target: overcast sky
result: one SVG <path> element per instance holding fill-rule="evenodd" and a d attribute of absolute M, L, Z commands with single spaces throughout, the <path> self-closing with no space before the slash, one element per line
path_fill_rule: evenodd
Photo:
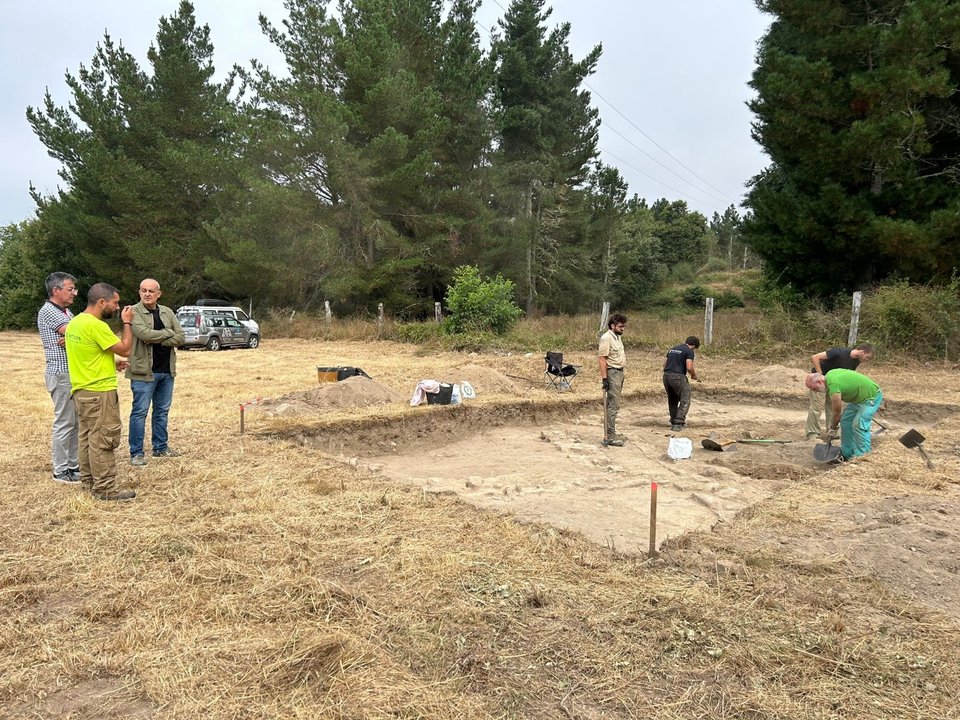
<path fill-rule="evenodd" d="M 709 217 L 742 200 L 746 181 L 766 166 L 766 158 L 750 137 L 751 116 L 744 103 L 752 96 L 747 84 L 753 71 L 757 42 L 770 23 L 751 0 L 547 0 L 553 12 L 548 24 L 571 23 L 570 50 L 580 60 L 596 43 L 604 46 L 595 74 L 586 80 L 602 120 L 600 143 L 602 162 L 618 167 L 633 193 L 652 201 L 661 197 L 682 201 Z M 176 12 L 179 0 L 0 0 L 0 147 L 0 226 L 33 217 L 35 206 L 27 191 L 31 182 L 46 195 L 56 191 L 58 165 L 31 131 L 24 114 L 27 106 L 41 106 L 46 87 L 61 106 L 70 100 L 63 75 L 89 63 L 105 30 L 146 66 L 146 51 L 157 32 L 159 17 Z M 280 70 L 281 58 L 261 35 L 256 17 L 262 12 L 278 26 L 285 16 L 282 0 L 193 0 L 198 21 L 209 24 L 219 78 L 235 63 L 247 65 L 253 56 Z M 484 41 L 508 5 L 509 0 L 484 0 L 479 20 Z"/>

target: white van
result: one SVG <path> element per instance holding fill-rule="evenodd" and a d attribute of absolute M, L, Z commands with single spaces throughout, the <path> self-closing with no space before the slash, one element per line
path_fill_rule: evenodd
<path fill-rule="evenodd" d="M 249 328 L 259 336 L 260 332 L 258 323 L 248 316 L 244 310 L 236 306 L 230 305 L 228 301 L 207 299 L 200 299 L 193 305 L 187 305 L 180 307 L 177 311 L 177 318 L 181 325 L 185 327 L 189 325 L 199 326 L 199 320 L 195 316 L 201 315 L 205 316 L 224 315 L 237 319 L 245 326 Z"/>

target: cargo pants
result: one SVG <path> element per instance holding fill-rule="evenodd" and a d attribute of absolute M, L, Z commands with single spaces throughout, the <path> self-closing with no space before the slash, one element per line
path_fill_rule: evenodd
<path fill-rule="evenodd" d="M 121 439 L 121 422 L 117 390 L 99 392 L 80 390 L 76 391 L 73 396 L 78 422 L 78 439 L 81 480 L 84 488 L 94 493 L 112 493 L 118 491 L 116 451 Z"/>

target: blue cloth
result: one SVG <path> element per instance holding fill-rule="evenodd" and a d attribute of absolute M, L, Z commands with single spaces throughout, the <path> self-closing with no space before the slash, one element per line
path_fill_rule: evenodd
<path fill-rule="evenodd" d="M 154 373 L 154 381 L 131 380 L 133 400 L 129 424 L 128 438 L 131 457 L 143 454 L 145 423 L 148 410 L 152 404 L 151 442 L 154 455 L 168 448 L 168 414 L 172 403 L 174 386 L 174 377 L 167 373 Z"/>
<path fill-rule="evenodd" d="M 868 453 L 871 449 L 871 425 L 873 417 L 882 402 L 882 392 L 878 390 L 875 397 L 862 403 L 847 403 L 844 408 L 840 419 L 841 435 L 841 451 L 844 458 L 848 459 Z"/>

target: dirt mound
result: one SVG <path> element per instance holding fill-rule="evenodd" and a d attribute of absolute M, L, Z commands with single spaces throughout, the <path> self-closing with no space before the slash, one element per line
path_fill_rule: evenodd
<path fill-rule="evenodd" d="M 493 394 L 520 394 L 520 390 L 515 382 L 498 371 L 485 367 L 473 364 L 468 364 L 450 368 L 444 372 L 444 382 L 459 383 L 465 380 L 469 382 L 478 394 L 484 393 Z"/>
<path fill-rule="evenodd" d="M 376 381 L 362 376 L 354 376 L 335 383 L 324 383 L 315 388 L 290 394 L 277 398 L 263 401 L 262 405 L 265 413 L 278 416 L 286 416 L 309 413 L 332 408 L 364 406 L 404 402 L 403 395 Z"/>
<path fill-rule="evenodd" d="M 803 384 L 807 374 L 805 371 L 778 365 L 771 365 L 765 367 L 753 374 L 744 376 L 739 379 L 740 384 L 750 387 L 772 388 L 785 390 L 804 389 Z"/>

